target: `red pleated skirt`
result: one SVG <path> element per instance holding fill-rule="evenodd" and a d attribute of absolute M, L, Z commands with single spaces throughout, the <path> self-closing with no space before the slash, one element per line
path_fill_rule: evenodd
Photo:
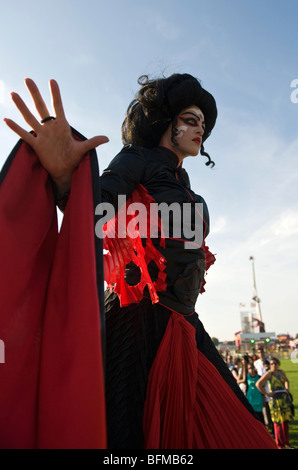
<path fill-rule="evenodd" d="M 180 313 L 172 312 L 163 338 L 149 373 L 143 424 L 144 430 L 144 447 L 148 449 L 276 449 L 277 447 L 264 425 L 253 416 L 237 397 L 215 367 L 196 346 L 195 329 Z"/>

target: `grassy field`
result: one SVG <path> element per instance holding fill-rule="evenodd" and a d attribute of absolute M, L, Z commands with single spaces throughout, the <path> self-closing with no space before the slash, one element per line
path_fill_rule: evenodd
<path fill-rule="evenodd" d="M 298 450 L 298 362 L 294 363 L 291 359 L 284 359 L 284 358 L 280 360 L 281 362 L 280 368 L 284 370 L 289 380 L 290 384 L 290 391 L 293 396 L 295 408 L 295 413 L 294 420 L 290 424 L 289 431 L 290 429 L 290 443 Z"/>

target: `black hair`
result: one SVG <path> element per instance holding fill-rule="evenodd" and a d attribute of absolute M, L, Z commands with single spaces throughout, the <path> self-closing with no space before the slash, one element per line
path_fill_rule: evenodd
<path fill-rule="evenodd" d="M 189 106 L 194 105 L 198 106 L 203 112 L 205 120 L 205 130 L 202 138 L 201 153 L 209 159 L 206 165 L 210 165 L 214 166 L 214 163 L 205 151 L 203 143 L 210 135 L 216 121 L 217 115 L 217 109 L 215 100 L 211 94 L 203 88 L 198 80 L 190 74 L 173 74 L 169 77 L 150 80 L 147 75 L 143 75 L 138 79 L 138 83 L 141 87 L 135 98 L 128 107 L 125 119 L 122 125 L 122 140 L 124 144 L 134 143 L 140 146 L 150 148 L 158 146 L 162 136 L 172 122 L 174 134 L 175 120 L 181 110 Z"/>
<path fill-rule="evenodd" d="M 279 366 L 280 364 L 280 362 L 278 358 L 276 357 L 271 357 L 271 361 L 275 361 Z"/>

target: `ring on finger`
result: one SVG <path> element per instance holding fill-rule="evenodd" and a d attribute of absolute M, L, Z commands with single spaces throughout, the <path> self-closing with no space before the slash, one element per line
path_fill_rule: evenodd
<path fill-rule="evenodd" d="M 55 117 L 51 116 L 47 116 L 49 117 L 46 117 L 43 119 L 41 121 L 42 124 L 46 122 L 51 120 L 55 120 Z"/>

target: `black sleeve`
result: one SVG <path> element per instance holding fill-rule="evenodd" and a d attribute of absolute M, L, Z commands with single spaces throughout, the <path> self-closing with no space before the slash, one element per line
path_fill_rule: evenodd
<path fill-rule="evenodd" d="M 203 206 L 203 216 L 205 231 L 205 237 L 207 237 L 210 231 L 210 223 L 209 212 L 208 207 L 203 197 L 198 195 L 196 195 L 195 199 L 196 203 L 201 203 Z"/>
<path fill-rule="evenodd" d="M 126 145 L 121 151 L 111 162 L 107 168 L 103 172 L 100 179 L 102 202 L 108 202 L 112 204 L 117 211 L 118 209 L 118 195 L 122 195 L 128 198 L 136 187 L 142 181 L 146 165 L 145 156 L 139 147 L 132 145 Z"/>

